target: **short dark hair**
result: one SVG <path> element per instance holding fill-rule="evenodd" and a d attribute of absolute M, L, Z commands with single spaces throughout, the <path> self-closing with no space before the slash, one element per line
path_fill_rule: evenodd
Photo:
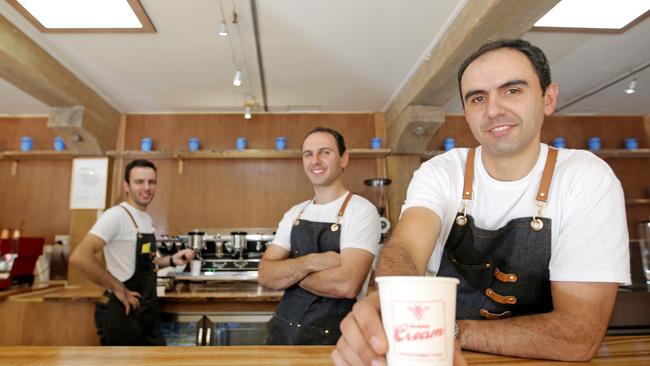
<path fill-rule="evenodd" d="M 541 49 L 522 39 L 502 39 L 487 43 L 483 45 L 466 59 L 460 66 L 457 77 L 459 92 L 461 97 L 461 101 L 464 107 L 464 102 L 461 87 L 461 79 L 467 67 L 473 62 L 485 53 L 503 48 L 509 48 L 519 51 L 525 55 L 531 63 L 538 77 L 543 96 L 551 82 L 551 73 L 549 64 L 547 58 Z"/>
<path fill-rule="evenodd" d="M 128 183 L 129 183 L 130 175 L 132 169 L 138 167 L 143 167 L 150 168 L 154 170 L 154 172 L 157 172 L 157 169 L 155 165 L 150 161 L 142 159 L 138 159 L 132 161 L 126 166 L 124 179 Z"/>
<path fill-rule="evenodd" d="M 303 142 L 303 144 L 307 137 L 315 133 L 322 132 L 327 133 L 331 135 L 335 138 L 337 145 L 338 151 L 340 156 L 342 156 L 346 150 L 345 142 L 343 136 L 337 131 L 333 129 L 325 127 L 316 127 L 305 135 Z"/>

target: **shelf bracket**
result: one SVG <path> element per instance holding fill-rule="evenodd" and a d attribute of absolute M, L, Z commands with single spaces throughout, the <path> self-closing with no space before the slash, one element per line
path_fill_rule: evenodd
<path fill-rule="evenodd" d="M 14 160 L 12 161 L 11 170 L 11 175 L 14 176 L 17 174 L 18 164 L 18 160 Z"/>
<path fill-rule="evenodd" d="M 183 174 L 184 168 L 184 160 L 182 158 L 178 158 L 177 156 L 178 164 L 178 174 L 181 175 Z"/>

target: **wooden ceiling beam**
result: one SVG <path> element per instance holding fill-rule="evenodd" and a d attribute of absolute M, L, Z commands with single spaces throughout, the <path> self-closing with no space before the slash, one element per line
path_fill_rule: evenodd
<path fill-rule="evenodd" d="M 410 123 L 404 119 L 412 114 L 405 110 L 412 105 L 420 107 L 427 106 L 440 108 L 458 93 L 456 77 L 458 68 L 464 59 L 488 40 L 504 38 L 518 38 L 533 27 L 535 22 L 560 1 L 558 0 L 469 0 L 431 51 L 429 59 L 420 66 L 387 108 L 386 119 L 389 143 L 394 152 L 412 152 L 412 145 L 401 145 L 399 141 L 410 141 L 400 134 L 413 132 L 402 127 Z M 426 133 L 433 133 L 440 124 L 430 123 Z"/>
<path fill-rule="evenodd" d="M 105 151 L 114 149 L 120 117 L 120 112 L 103 99 L 97 93 L 87 86 L 75 75 L 0 14 L 0 76 L 21 90 L 54 109 L 61 108 L 83 107 L 83 117 L 80 123 L 63 126 L 61 118 L 52 128 L 63 135 L 68 147 L 72 150 L 79 153 L 101 153 Z M 81 135 L 83 143 L 73 143 Z"/>

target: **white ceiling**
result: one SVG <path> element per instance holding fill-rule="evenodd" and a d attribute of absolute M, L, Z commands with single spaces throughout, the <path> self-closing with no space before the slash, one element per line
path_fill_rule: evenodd
<path fill-rule="evenodd" d="M 269 111 L 383 111 L 400 88 L 467 0 L 354 0 L 257 0 L 256 5 Z M 210 112 L 238 112 L 242 110 L 245 96 L 253 96 L 260 105 L 263 100 L 253 28 L 251 4 L 249 0 L 221 0 L 227 16 L 235 6 L 239 15 L 238 27 L 230 26 L 232 49 L 227 39 L 215 35 L 221 19 L 218 0 L 140 0 L 158 32 L 151 34 L 42 34 L 3 0 L 0 4 L 0 13 L 123 113 Z M 545 49 L 552 65 L 553 79 L 560 84 L 560 106 L 650 61 L 650 17 L 623 34 L 557 33 L 530 32 L 523 37 Z M 638 80 L 637 94 L 629 95 L 623 93 L 628 78 L 561 111 L 567 114 L 650 114 L 650 68 L 635 76 Z M 0 78 L 0 114 L 17 115 L 47 114 L 49 108 Z M 233 55 L 242 65 L 244 84 L 238 89 L 231 84 L 234 71 Z M 444 107 L 449 113 L 461 113 L 457 96 Z"/>

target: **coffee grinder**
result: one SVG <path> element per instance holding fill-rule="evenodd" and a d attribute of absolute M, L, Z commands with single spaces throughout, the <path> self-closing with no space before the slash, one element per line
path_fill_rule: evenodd
<path fill-rule="evenodd" d="M 364 185 L 366 186 L 366 197 L 376 206 L 380 216 L 381 226 L 381 239 L 380 244 L 383 244 L 386 236 L 391 227 L 390 221 L 385 216 L 385 209 L 388 199 L 388 194 L 389 186 L 392 181 L 387 178 L 372 178 L 364 181 Z"/>

